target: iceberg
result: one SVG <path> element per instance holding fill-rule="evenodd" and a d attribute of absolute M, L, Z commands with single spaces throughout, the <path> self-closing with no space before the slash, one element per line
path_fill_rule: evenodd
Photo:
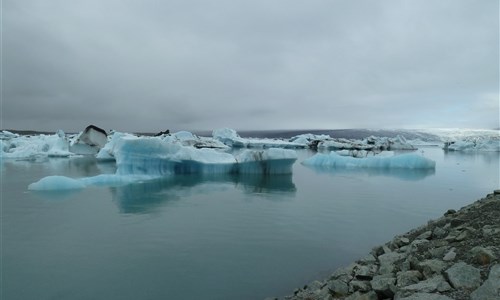
<path fill-rule="evenodd" d="M 445 142 L 443 149 L 446 151 L 463 151 L 468 152 L 475 151 L 496 152 L 500 152 L 500 136 L 476 136 L 463 138 L 458 140 Z"/>
<path fill-rule="evenodd" d="M 317 146 L 318 149 L 331 150 L 360 150 L 373 151 L 378 152 L 386 150 L 416 150 L 416 148 L 408 142 L 406 140 L 403 136 L 398 135 L 397 137 L 393 138 L 383 137 L 379 137 L 371 136 L 365 139 L 361 140 L 356 140 L 341 138 L 330 139 L 326 139 L 318 141 Z"/>
<path fill-rule="evenodd" d="M 43 134 L 34 136 L 23 136 L 11 134 L 5 134 L 4 130 L 1 141 L 0 157 L 7 159 L 25 159 L 32 160 L 41 157 L 67 157 L 73 155 L 69 150 L 69 143 L 64 132 L 62 130 L 58 130 L 55 135 L 47 135 Z"/>
<path fill-rule="evenodd" d="M 151 174 L 161 176 L 179 174 L 209 174 L 242 173 L 282 174 L 291 173 L 291 167 L 297 158 L 295 151 L 286 149 L 247 150 L 236 156 L 229 153 L 207 148 L 198 149 L 193 147 L 183 146 L 179 144 L 166 142 L 156 138 L 136 138 L 126 137 L 119 140 L 115 153 L 118 174 Z"/>
<path fill-rule="evenodd" d="M 357 158 L 339 155 L 338 153 L 332 151 L 328 154 L 319 153 L 303 161 L 302 164 L 312 166 L 317 166 L 333 168 L 369 168 L 392 169 L 435 169 L 435 161 L 413 153 L 392 156 L 388 157 L 384 156 L 382 157 L 374 156 L 362 158 Z"/>
<path fill-rule="evenodd" d="M 130 135 L 115 134 L 111 140 L 113 145 L 104 147 L 109 155 L 115 157 L 117 169 L 115 174 L 104 174 L 96 176 L 76 179 L 60 176 L 51 176 L 43 178 L 39 181 L 30 185 L 29 190 L 44 190 L 77 189 L 92 185 L 112 186 L 164 177 L 186 174 L 203 175 L 226 174 L 259 174 L 263 175 L 278 174 L 291 174 L 293 165 L 297 158 L 296 151 L 285 149 L 246 150 L 236 156 L 229 153 L 207 148 L 200 149 L 175 143 L 167 142 L 158 137 L 138 137 Z"/>
<path fill-rule="evenodd" d="M 212 148 L 225 149 L 230 148 L 220 141 L 213 138 L 207 137 L 200 137 L 190 132 L 186 131 L 180 131 L 173 134 L 165 135 L 162 137 L 163 141 L 173 143 L 178 143 L 184 146 L 192 146 L 196 148 Z"/>
<path fill-rule="evenodd" d="M 36 182 L 29 185 L 28 190 L 46 191 L 53 190 L 65 190 L 82 189 L 86 187 L 86 186 L 82 180 L 74 179 L 64 176 L 47 176 Z"/>
<path fill-rule="evenodd" d="M 98 153 L 100 149 L 104 147 L 108 140 L 106 131 L 98 127 L 93 125 L 89 125 L 73 139 L 70 143 L 70 150 L 72 153 L 84 155 L 94 155 Z"/>
<path fill-rule="evenodd" d="M 236 131 L 232 129 L 226 128 L 221 128 L 213 131 L 212 135 L 214 139 L 219 141 L 228 146 L 234 148 L 274 148 L 297 149 L 305 148 L 308 146 L 306 144 L 293 142 L 280 139 L 258 138 L 244 138 L 240 137 Z"/>

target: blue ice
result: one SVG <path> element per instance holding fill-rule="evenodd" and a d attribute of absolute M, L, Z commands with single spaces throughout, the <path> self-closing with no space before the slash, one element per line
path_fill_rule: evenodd
<path fill-rule="evenodd" d="M 435 169 L 435 161 L 413 153 L 397 155 L 390 157 L 379 157 L 375 156 L 363 158 L 357 158 L 345 156 L 342 156 L 332 151 L 328 154 L 319 153 L 303 161 L 304 165 L 318 166 L 336 168 L 370 168 L 393 169 Z"/>

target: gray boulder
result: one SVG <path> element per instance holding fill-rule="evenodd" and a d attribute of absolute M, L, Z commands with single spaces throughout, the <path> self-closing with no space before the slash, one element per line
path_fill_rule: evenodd
<path fill-rule="evenodd" d="M 471 293 L 471 300 L 496 300 L 500 299 L 500 263 L 491 268 L 489 276 L 487 280 L 477 289 Z"/>
<path fill-rule="evenodd" d="M 445 272 L 450 282 L 454 288 L 475 288 L 479 287 L 481 283 L 480 270 L 463 262 L 459 262 L 451 267 Z"/>

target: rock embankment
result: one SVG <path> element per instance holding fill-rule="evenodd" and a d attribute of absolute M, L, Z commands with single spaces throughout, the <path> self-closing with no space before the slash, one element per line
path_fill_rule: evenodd
<path fill-rule="evenodd" d="M 387 299 L 410 300 L 446 300 L 451 299 L 500 300 L 500 189 L 495 192 L 457 211 L 449 209 L 441 218 L 431 221 L 426 225 L 404 234 L 381 246 L 375 247 L 367 256 L 344 268 L 337 270 L 326 280 L 313 282 L 302 288 L 294 290 L 294 295 L 283 298 L 291 300 L 305 299 L 314 300 L 344 299 L 349 300 L 368 300 Z"/>

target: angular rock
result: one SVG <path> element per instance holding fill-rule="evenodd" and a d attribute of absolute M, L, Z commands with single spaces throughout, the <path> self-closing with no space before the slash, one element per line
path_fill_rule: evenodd
<path fill-rule="evenodd" d="M 353 294 L 346 298 L 344 299 L 347 300 L 378 300 L 378 296 L 377 295 L 374 291 L 369 291 L 371 292 L 365 293 L 357 292 Z"/>
<path fill-rule="evenodd" d="M 424 293 L 416 293 L 412 295 L 407 297 L 399 298 L 395 298 L 395 300 L 453 300 L 453 299 L 447 296 L 438 294 Z"/>
<path fill-rule="evenodd" d="M 477 288 L 481 283 L 480 270 L 463 262 L 459 262 L 448 269 L 445 273 L 448 279 L 454 288 Z"/>
<path fill-rule="evenodd" d="M 418 264 L 418 270 L 420 270 L 426 278 L 434 277 L 432 276 L 435 274 L 441 274 L 442 271 L 447 268 L 448 264 L 440 260 L 434 259 L 429 259 L 431 260 L 426 260 Z"/>
<path fill-rule="evenodd" d="M 442 275 L 438 275 L 434 277 L 418 283 L 404 287 L 402 287 L 402 290 L 418 292 L 425 292 L 429 293 L 434 292 L 443 292 L 451 290 L 451 287 Z"/>
<path fill-rule="evenodd" d="M 396 281 L 397 280 L 393 277 L 383 275 L 379 275 L 374 277 L 373 278 L 370 282 L 372 288 L 377 294 L 383 298 L 392 298 L 394 295 L 396 291 L 395 285 Z"/>
<path fill-rule="evenodd" d="M 349 267 L 341 268 L 337 269 L 330 277 L 332 279 L 338 279 L 336 278 L 344 277 L 348 279 L 348 280 L 352 279 L 352 274 L 354 273 L 354 269 L 355 269 L 360 266 L 359 265 L 354 263 L 348 266 Z"/>
<path fill-rule="evenodd" d="M 371 290 L 371 286 L 369 281 L 353 280 L 349 283 L 349 292 L 352 293 L 358 291 L 363 292 L 367 292 Z"/>
<path fill-rule="evenodd" d="M 377 260 L 376 259 L 372 254 L 370 254 L 368 255 L 358 261 L 360 262 L 358 263 L 362 264 L 367 265 L 376 263 Z"/>
<path fill-rule="evenodd" d="M 422 275 L 419 271 L 413 270 L 412 271 L 408 271 L 400 272 L 397 273 L 397 281 L 396 287 L 401 287 L 410 285 L 418 283 L 423 276 Z"/>
<path fill-rule="evenodd" d="M 393 264 L 398 261 L 403 259 L 406 256 L 403 254 L 395 252 L 390 252 L 392 253 L 387 253 L 379 256 L 378 259 L 380 263 L 381 267 L 383 265 Z"/>
<path fill-rule="evenodd" d="M 355 270 L 355 276 L 357 279 L 366 280 L 371 280 L 376 273 L 377 271 L 377 266 L 375 265 L 367 265 L 365 266 L 358 266 Z"/>
<path fill-rule="evenodd" d="M 432 231 L 427 231 L 423 233 L 418 236 L 417 236 L 416 240 L 424 240 L 424 239 L 428 240 L 430 239 L 432 235 Z"/>
<path fill-rule="evenodd" d="M 447 232 L 447 231 L 440 227 L 436 227 L 433 231 L 432 235 L 436 238 L 439 239 L 444 238 L 446 236 Z"/>
<path fill-rule="evenodd" d="M 438 247 L 429 249 L 429 253 L 431 254 L 432 258 L 439 259 L 441 259 L 445 254 L 448 250 L 449 247 L 447 246 L 441 246 L 443 247 Z"/>
<path fill-rule="evenodd" d="M 430 242 L 429 240 L 424 239 L 420 239 L 418 240 L 414 240 L 410 245 L 411 247 L 410 252 L 423 252 L 427 250 L 428 250 Z"/>
<path fill-rule="evenodd" d="M 484 227 L 483 225 L 482 231 L 483 235 L 488 236 L 490 236 L 500 234 L 500 226 L 489 225 L 485 225 Z"/>
<path fill-rule="evenodd" d="M 340 296 L 347 295 L 349 291 L 349 287 L 347 283 L 341 280 L 333 280 L 328 284 L 328 288 L 333 295 L 334 296 Z"/>
<path fill-rule="evenodd" d="M 443 258 L 444 261 L 453 261 L 455 259 L 457 254 L 455 253 L 454 248 L 452 249 L 445 254 Z"/>
<path fill-rule="evenodd" d="M 487 280 L 477 289 L 471 293 L 471 300 L 496 300 L 500 299 L 500 263 L 491 268 L 489 276 Z"/>
<path fill-rule="evenodd" d="M 476 246 L 478 247 L 475 247 L 470 251 L 473 261 L 481 265 L 487 265 L 491 263 L 492 261 L 496 260 L 496 256 L 494 254 L 492 250 L 480 246 Z"/>

